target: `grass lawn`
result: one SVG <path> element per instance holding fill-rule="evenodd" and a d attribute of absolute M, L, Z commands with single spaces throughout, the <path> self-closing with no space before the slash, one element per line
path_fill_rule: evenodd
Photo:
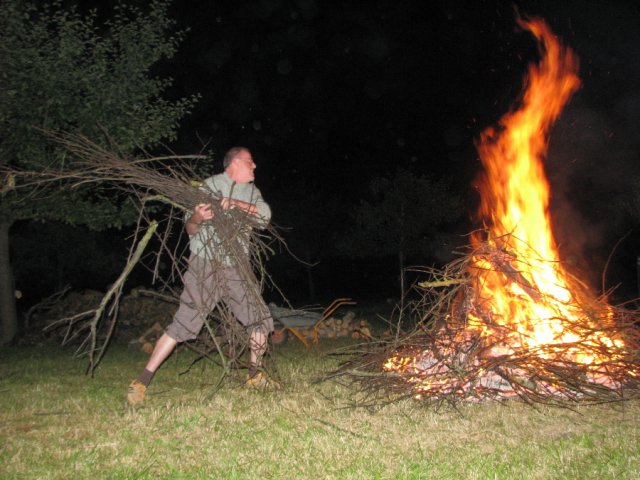
<path fill-rule="evenodd" d="M 275 357 L 286 388 L 280 391 L 258 392 L 246 389 L 241 383 L 243 372 L 227 380 L 221 391 L 212 391 L 220 370 L 213 363 L 201 361 L 187 370 L 195 355 L 183 346 L 167 362 L 151 384 L 145 406 L 133 412 L 123 402 L 127 384 L 145 364 L 146 354 L 114 345 L 106 355 L 94 378 L 84 376 L 85 360 L 72 358 L 70 351 L 54 346 L 3 349 L 0 353 L 0 479 L 74 479 L 91 478 L 130 479 L 479 479 L 640 479 L 640 402 L 563 409 L 526 406 L 520 403 L 466 405 L 459 411 L 434 411 L 414 401 L 392 404 L 373 411 L 361 408 L 348 408 L 350 392 L 333 383 L 312 384 L 312 380 L 335 365 L 338 359 L 324 354 L 338 344 L 327 342 L 309 351 L 296 341 L 276 349 Z"/>

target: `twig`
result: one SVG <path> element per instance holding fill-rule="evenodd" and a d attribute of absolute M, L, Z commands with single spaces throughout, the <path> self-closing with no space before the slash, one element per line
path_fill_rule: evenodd
<path fill-rule="evenodd" d="M 112 322 L 111 327 L 104 342 L 97 355 L 95 353 L 97 349 L 97 327 L 108 303 L 120 292 L 131 271 L 139 261 L 150 240 L 154 234 L 158 226 L 157 222 L 152 222 L 147 229 L 145 234 L 138 244 L 136 248 L 121 274 L 109 289 L 103 297 L 93 316 L 91 323 L 90 333 L 91 339 L 91 349 L 89 353 L 89 361 L 88 372 L 93 375 L 95 369 L 105 352 L 108 341 L 112 335 L 115 322 Z"/>

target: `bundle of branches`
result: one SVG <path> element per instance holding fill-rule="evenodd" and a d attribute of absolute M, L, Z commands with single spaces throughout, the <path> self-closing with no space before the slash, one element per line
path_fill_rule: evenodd
<path fill-rule="evenodd" d="M 81 339 L 77 354 L 89 356 L 88 371 L 93 372 L 104 354 L 117 322 L 119 300 L 126 280 L 135 265 L 145 256 L 145 266 L 152 271 L 154 283 L 159 284 L 158 290 L 175 299 L 180 294 L 171 288 L 176 283 L 180 289 L 182 282 L 174 282 L 186 269 L 185 241 L 167 242 L 172 234 L 185 235 L 182 223 L 197 204 L 210 203 L 215 216 L 210 221 L 216 232 L 216 250 L 221 251 L 235 264 L 242 277 L 247 282 L 251 305 L 262 307 L 261 293 L 265 283 L 270 280 L 263 267 L 264 258 L 271 253 L 268 242 L 279 237 L 274 227 L 259 225 L 254 217 L 239 209 L 222 209 L 216 192 L 209 191 L 199 180 L 195 162 L 207 157 L 201 155 L 131 158 L 106 149 L 84 137 L 72 134 L 45 132 L 74 156 L 73 165 L 64 169 L 38 172 L 10 171 L 10 175 L 20 179 L 15 188 L 29 188 L 33 191 L 43 191 L 52 184 L 59 188 L 77 189 L 92 186 L 119 190 L 137 209 L 137 226 L 125 268 L 96 308 L 56 321 L 51 328 L 66 327 L 65 343 Z M 202 356 L 219 358 L 225 367 L 237 363 L 247 344 L 247 333 L 236 326 L 237 322 L 225 306 L 221 305 L 204 323 L 212 341 L 200 351 Z M 154 236 L 158 245 L 153 252 L 144 252 Z M 168 275 L 160 272 L 159 264 L 171 264 Z M 223 284 L 216 279 L 201 282 L 202 286 Z M 220 331 L 224 331 L 225 349 L 220 342 Z M 158 202 L 165 204 L 168 208 L 157 208 Z M 255 231 L 254 226 L 261 226 L 262 232 Z M 221 267 L 213 275 L 221 276 Z"/>
<path fill-rule="evenodd" d="M 519 258 L 492 241 L 467 248 L 459 258 L 442 269 L 422 269 L 429 279 L 415 286 L 420 296 L 415 307 L 420 316 L 416 326 L 390 340 L 383 340 L 363 351 L 352 351 L 350 359 L 327 377 L 346 383 L 356 390 L 356 403 L 374 405 L 410 397 L 420 399 L 429 404 L 452 404 L 518 398 L 527 402 L 566 406 L 576 402 L 606 402 L 631 398 L 640 386 L 640 339 L 637 327 L 640 314 L 623 306 L 611 307 L 604 297 L 594 298 L 579 280 L 567 273 L 568 282 L 571 286 L 571 300 L 554 298 L 521 273 L 530 260 Z M 544 316 L 535 317 L 536 308 L 524 326 L 497 313 L 495 298 L 482 292 L 490 276 L 500 278 L 505 286 L 519 286 L 508 291 L 514 304 L 541 306 Z M 535 338 L 541 328 L 547 332 L 545 339 Z"/>

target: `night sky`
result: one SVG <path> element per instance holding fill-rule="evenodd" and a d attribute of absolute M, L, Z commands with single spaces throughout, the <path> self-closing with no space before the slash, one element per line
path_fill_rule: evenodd
<path fill-rule="evenodd" d="M 463 183 L 477 173 L 472 141 L 482 129 L 496 121 L 510 106 L 519 93 L 527 63 L 538 58 L 533 38 L 516 27 L 513 3 L 496 1 L 464 2 L 438 1 L 429 3 L 408 1 L 340 2 L 262 0 L 258 1 L 204 1 L 176 2 L 172 12 L 180 27 L 188 26 L 191 30 L 166 73 L 174 77 L 179 94 L 202 93 L 202 98 L 192 115 L 184 120 L 179 145 L 183 149 L 198 148 L 205 140 L 218 155 L 232 144 L 246 144 L 254 150 L 260 166 L 259 182 L 280 187 L 298 176 L 318 176 L 347 185 L 405 164 L 440 174 L 463 175 Z M 638 78 L 640 74 L 639 16 L 631 2 L 585 2 L 531 2 L 516 7 L 522 14 L 541 15 L 581 59 L 582 88 L 566 113 L 573 125 L 579 112 L 597 117 L 585 119 L 588 132 L 573 132 L 574 141 L 581 144 L 588 133 L 624 137 L 636 130 L 638 118 Z"/>
<path fill-rule="evenodd" d="M 170 147 L 179 153 L 212 152 L 214 173 L 221 171 L 222 152 L 234 145 L 245 145 L 252 149 L 257 165 L 256 182 L 274 209 L 274 221 L 295 232 L 306 224 L 287 213 L 300 208 L 307 193 L 344 203 L 345 210 L 365 194 L 370 178 L 394 172 L 398 166 L 451 179 L 469 209 L 457 230 L 467 232 L 477 199 L 472 183 L 480 168 L 473 142 L 481 131 L 498 120 L 517 99 L 528 62 L 538 59 L 534 38 L 517 27 L 514 13 L 543 17 L 580 58 L 582 86 L 553 129 L 547 169 L 553 192 L 553 210 L 558 242 L 576 265 L 589 272 L 589 281 L 597 281 L 613 247 L 627 232 L 610 266 L 611 276 L 635 290 L 636 219 L 631 219 L 617 204 L 620 193 L 630 190 L 632 176 L 640 174 L 640 11 L 632 1 L 447 1 L 435 1 L 193 0 L 174 2 L 170 10 L 178 29 L 190 28 L 176 56 L 158 70 L 161 75 L 175 78 L 169 95 L 177 97 L 199 93 L 203 97 L 182 124 L 178 141 Z M 325 295 L 351 295 L 349 284 L 378 281 L 372 272 L 353 277 L 355 265 L 318 255 L 318 272 L 334 271 L 333 290 L 326 288 Z M 344 227 L 345 216 L 328 221 L 318 212 L 309 211 L 306 216 L 317 219 L 328 238 Z M 273 277 L 295 283 L 297 274 L 283 275 L 281 270 L 296 268 L 275 262 Z M 114 2 L 100 2 L 99 7 L 106 15 Z"/>

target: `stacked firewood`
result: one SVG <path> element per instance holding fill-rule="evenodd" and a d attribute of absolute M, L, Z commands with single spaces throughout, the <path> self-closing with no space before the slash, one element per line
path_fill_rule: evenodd
<path fill-rule="evenodd" d="M 131 346 L 142 348 L 145 344 L 154 344 L 157 336 L 150 335 L 153 332 L 161 331 L 163 327 L 169 324 L 178 305 L 171 301 L 162 299 L 157 296 L 142 295 L 133 289 L 129 295 L 123 296 L 119 304 L 119 322 L 114 334 L 114 341 L 127 342 Z M 44 330 L 48 336 L 60 340 L 64 338 L 70 343 L 81 342 L 85 335 L 78 335 L 85 327 L 85 323 L 80 323 L 71 328 L 65 323 L 60 323 L 58 319 L 65 316 L 78 315 L 94 307 L 100 300 L 105 293 L 92 290 L 80 291 L 68 291 L 49 302 L 43 302 L 42 308 L 34 308 L 34 313 L 30 317 L 30 326 L 34 329 Z"/>
<path fill-rule="evenodd" d="M 164 330 L 160 323 L 156 322 L 143 333 L 140 336 L 129 341 L 129 346 L 139 348 L 143 353 L 151 354 L 154 348 L 155 344 L 158 339 L 162 334 Z"/>
<path fill-rule="evenodd" d="M 349 311 L 341 318 L 331 317 L 318 323 L 314 326 L 309 327 L 297 328 L 298 332 L 305 338 L 313 338 L 316 336 L 322 338 L 339 338 L 350 337 L 356 339 L 373 339 L 371 324 L 365 319 L 357 319 L 355 312 Z"/>

